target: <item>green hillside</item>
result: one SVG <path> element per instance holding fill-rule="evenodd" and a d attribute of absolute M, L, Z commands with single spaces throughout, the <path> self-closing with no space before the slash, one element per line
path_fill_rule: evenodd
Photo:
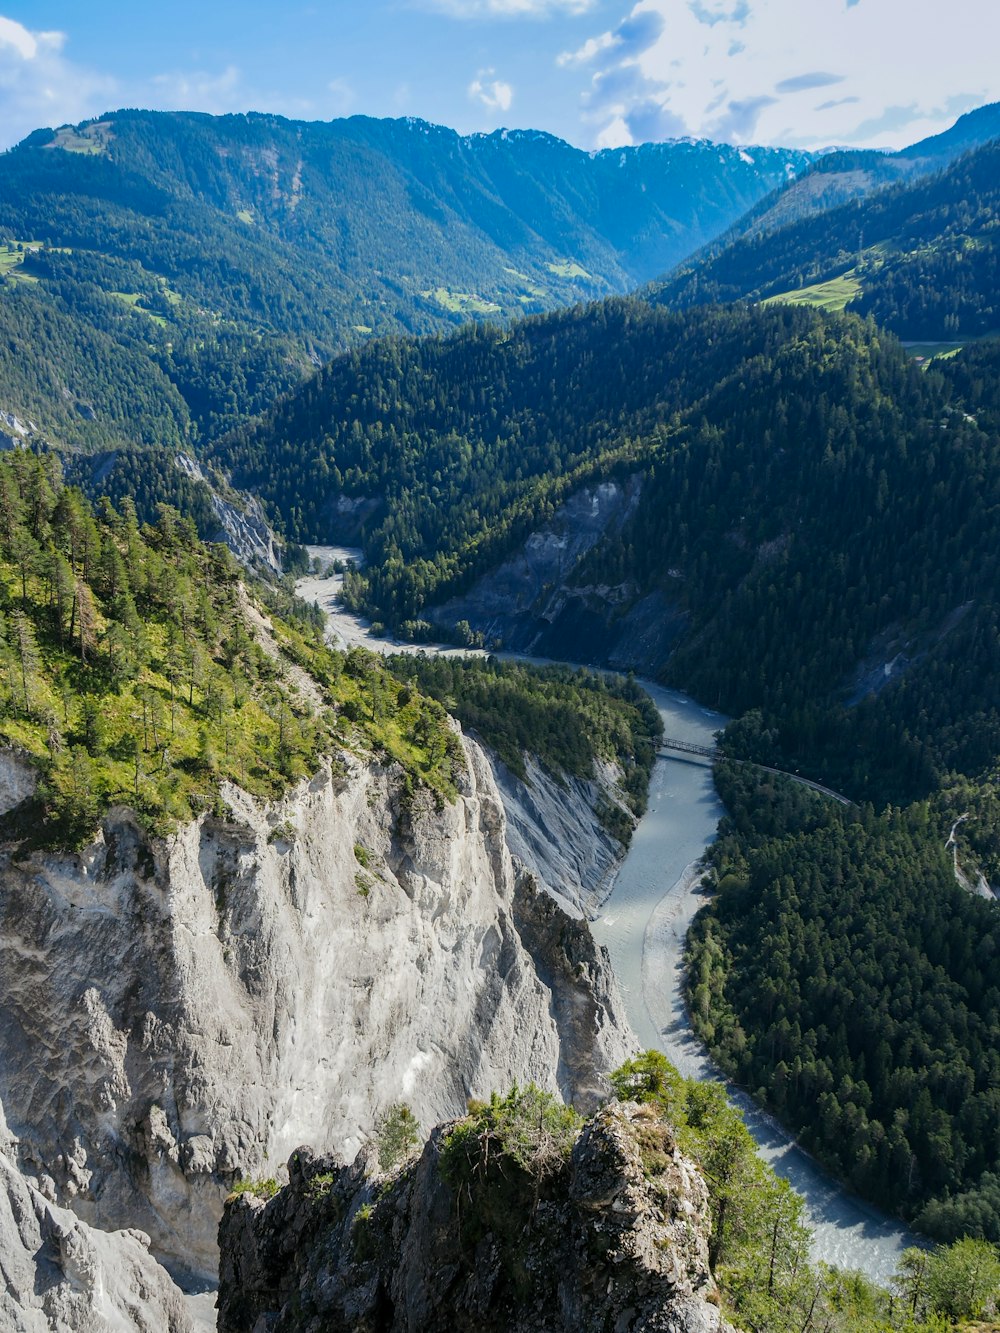
<path fill-rule="evenodd" d="M 92 452 L 127 446 L 198 444 L 265 408 L 334 353 L 374 335 L 447 329 L 471 316 L 507 318 L 630 287 L 687 255 L 810 159 L 803 153 L 764 149 L 748 154 L 709 144 L 668 144 L 593 156 L 540 133 L 464 137 L 421 121 L 358 118 L 326 124 L 294 122 L 266 115 L 227 116 L 119 111 L 77 127 L 38 131 L 0 159 L 0 410 L 18 416 L 34 438 Z"/>
<path fill-rule="evenodd" d="M 375 618 L 412 631 L 428 606 L 466 588 L 547 521 L 559 503 L 586 482 L 609 477 L 646 476 L 638 506 L 621 532 L 598 545 L 574 577 L 577 583 L 629 588 L 631 604 L 656 591 L 680 617 L 685 630 L 671 658 L 636 662 L 737 716 L 757 707 L 776 722 L 781 753 L 821 752 L 830 775 L 877 793 L 923 791 L 950 768 L 979 769 L 1000 746 L 988 668 L 996 578 L 996 431 L 965 379 L 989 352 L 948 362 L 947 376 L 920 374 L 894 339 L 855 319 L 784 304 L 671 312 L 634 302 L 614 301 L 524 322 L 508 332 L 477 328 L 448 339 L 378 343 L 337 361 L 260 423 L 220 443 L 214 457 L 238 485 L 262 496 L 295 539 L 323 541 L 337 535 L 339 498 L 366 503 L 362 537 L 369 567 L 348 579 L 347 598 Z M 849 726 L 824 722 L 830 706 L 842 707 L 867 659 L 882 647 L 916 659 L 934 702 L 924 698 L 914 676 L 876 702 L 851 709 Z M 949 688 L 963 658 L 983 668 L 958 696 Z M 858 751 L 857 734 L 877 725 L 880 740 Z M 559 621 L 553 622 L 546 651 L 560 652 Z"/>
<path fill-rule="evenodd" d="M 678 270 L 652 297 L 675 308 L 719 301 L 750 300 L 798 301 L 870 315 L 904 339 L 932 343 L 972 339 L 1000 330 L 1000 272 L 996 220 L 1000 191 L 1000 140 L 971 150 L 942 172 L 918 182 L 893 186 L 767 232 L 751 232 L 714 254 Z"/>
<path fill-rule="evenodd" d="M 324 647 L 320 619 L 288 599 L 276 609 L 260 601 L 225 548 L 199 544 L 189 521 L 165 507 L 155 525 L 139 525 L 128 502 L 119 514 L 104 503 L 94 511 L 77 491 L 63 485 L 56 459 L 17 452 L 0 461 L 0 729 L 5 744 L 26 755 L 42 774 L 38 798 L 7 816 L 3 835 L 63 847 L 87 838 L 109 805 L 127 804 L 155 833 L 218 806 L 220 783 L 229 780 L 264 798 L 316 770 L 321 755 L 343 747 L 398 760 L 413 780 L 449 797 L 462 759 L 441 707 L 412 689 L 403 693 L 378 659 L 360 651 L 343 656 Z"/>

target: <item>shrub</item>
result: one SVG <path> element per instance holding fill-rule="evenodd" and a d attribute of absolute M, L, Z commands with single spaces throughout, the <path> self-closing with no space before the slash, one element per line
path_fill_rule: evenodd
<path fill-rule="evenodd" d="M 234 1199 L 246 1194 L 267 1200 L 273 1198 L 279 1191 L 280 1187 L 275 1178 L 264 1178 L 260 1179 L 246 1178 L 237 1182 L 230 1191 L 229 1199 Z"/>
<path fill-rule="evenodd" d="M 493 1093 L 489 1103 L 470 1102 L 469 1115 L 444 1138 L 441 1151 L 441 1168 L 446 1180 L 456 1186 L 473 1175 L 484 1175 L 489 1156 L 501 1156 L 514 1163 L 525 1173 L 539 1180 L 556 1173 L 567 1159 L 583 1122 L 574 1109 L 532 1083 L 522 1090 L 516 1084 L 504 1098 Z"/>

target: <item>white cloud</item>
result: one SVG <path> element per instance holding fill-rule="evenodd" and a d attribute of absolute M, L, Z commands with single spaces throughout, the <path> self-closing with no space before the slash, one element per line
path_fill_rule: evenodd
<path fill-rule="evenodd" d="M 915 14 L 910 0 L 848 5 L 840 0 L 639 0 L 618 27 L 591 33 L 581 45 L 556 57 L 560 67 L 590 72 L 581 96 L 581 116 L 595 146 L 680 134 L 817 147 L 839 142 L 884 147 L 900 146 L 941 130 L 967 107 L 1000 98 L 1000 66 L 994 57 L 1000 43 L 1000 4 L 995 0 L 956 0 Z M 817 98 L 817 89 L 836 84 L 836 98 Z"/>
<path fill-rule="evenodd" d="M 556 63 L 560 66 L 589 63 L 604 52 L 614 48 L 615 44 L 614 33 L 606 32 L 596 37 L 588 39 L 581 47 L 574 51 L 565 51 L 558 55 Z"/>
<path fill-rule="evenodd" d="M 334 117 L 339 117 L 348 115 L 357 101 L 355 89 L 348 80 L 342 77 L 336 77 L 328 82 L 328 91 L 331 95 L 329 114 Z"/>
<path fill-rule="evenodd" d="M 0 146 L 9 146 L 40 126 L 53 126 L 81 120 L 100 113 L 114 102 L 117 86 L 114 80 L 74 64 L 64 56 L 65 35 L 59 32 L 30 30 L 16 21 L 0 15 L 0 103 L 3 107 L 3 128 Z"/>
<path fill-rule="evenodd" d="M 471 99 L 477 101 L 490 110 L 504 112 L 508 111 L 513 101 L 513 88 L 508 82 L 490 78 L 496 72 L 492 69 L 480 70 L 476 77 L 468 86 L 468 94 Z"/>
<path fill-rule="evenodd" d="M 23 60 L 32 60 L 36 58 L 40 42 L 43 43 L 47 37 L 50 43 L 58 48 L 64 42 L 64 34 L 56 33 L 47 33 L 33 34 L 20 23 L 5 17 L 0 17 L 0 47 L 12 47 Z"/>

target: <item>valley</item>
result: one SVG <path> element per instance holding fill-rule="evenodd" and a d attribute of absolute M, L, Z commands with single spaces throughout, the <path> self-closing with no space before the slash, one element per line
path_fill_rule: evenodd
<path fill-rule="evenodd" d="M 690 138 L 585 152 L 541 131 L 460 134 L 417 118 L 331 120 L 124 110 L 32 135 L 0 157 L 0 1245 L 10 1257 L 0 1321 L 20 1333 L 284 1328 L 522 1333 L 943 1333 L 1000 1310 L 1000 376 L 995 255 L 998 108 L 982 106 L 944 133 L 891 153 L 744 147 Z"/>
<path fill-rule="evenodd" d="M 702 904 L 700 863 L 724 812 L 707 764 L 660 756 L 650 780 L 650 807 L 639 821 L 624 856 L 585 904 L 596 942 L 608 950 L 631 1028 L 643 1048 L 662 1050 L 684 1077 L 706 1080 L 722 1078 L 691 1026 L 685 992 L 685 943 L 689 927 Z M 897 1269 L 903 1250 L 919 1239 L 847 1191 L 840 1188 L 774 1119 L 762 1113 L 745 1092 L 730 1084 L 727 1090 L 768 1163 L 802 1195 L 813 1236 L 812 1254 L 816 1260 L 862 1271 L 875 1280 L 887 1281 Z M 307 575 L 296 581 L 298 594 L 324 608 L 331 641 L 389 655 L 401 651 L 464 656 L 485 651 L 436 644 L 402 645 L 371 633 L 371 627 L 339 602 L 343 574 Z M 709 744 L 728 719 L 650 681 L 640 682 L 655 703 L 668 734 L 694 743 Z M 573 875 L 549 876 L 528 843 L 521 841 L 517 848 L 523 859 L 557 892 L 564 892 Z M 355 548 L 309 547 L 309 554 L 321 563 L 350 560 L 360 564 L 363 555 Z M 535 830 L 536 847 L 551 837 L 552 827 L 547 821 Z M 499 658 L 544 665 L 543 660 L 500 651 Z"/>

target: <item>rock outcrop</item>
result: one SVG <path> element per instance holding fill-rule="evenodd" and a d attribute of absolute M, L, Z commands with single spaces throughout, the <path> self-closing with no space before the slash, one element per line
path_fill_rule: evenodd
<path fill-rule="evenodd" d="M 0 1272 L 0 1325 L 6 1333 L 194 1333 L 180 1294 L 165 1270 L 148 1253 L 149 1237 L 137 1231 L 100 1232 L 84 1224 L 70 1210 L 58 1207 L 23 1179 L 10 1157 L 0 1110 Z"/>
<path fill-rule="evenodd" d="M 620 787 L 621 771 L 601 761 L 593 778 L 587 780 L 566 775 L 558 782 L 530 754 L 525 756 L 525 779 L 514 773 L 496 756 L 491 756 L 494 775 L 503 800 L 507 823 L 507 841 L 513 857 L 527 868 L 571 915 L 593 919 L 611 888 L 614 876 L 627 850 L 600 821 L 602 807 L 622 806 Z"/>
<path fill-rule="evenodd" d="M 441 1166 L 449 1125 L 435 1131 L 418 1161 L 389 1180 L 367 1177 L 362 1157 L 351 1166 L 301 1150 L 289 1161 L 290 1184 L 269 1201 L 246 1195 L 228 1202 L 221 1227 L 220 1333 L 457 1333 L 727 1333 L 708 1263 L 708 1204 L 706 1188 L 695 1166 L 678 1151 L 671 1131 L 649 1108 L 608 1106 L 583 1127 L 567 1158 L 541 1178 L 516 1164 L 496 1137 L 484 1145 L 473 1177 L 457 1179 Z"/>
<path fill-rule="evenodd" d="M 138 1227 L 152 1237 L 152 1251 L 182 1280 L 212 1277 L 217 1262 L 216 1233 L 224 1197 L 238 1175 L 269 1175 L 303 1139 L 351 1155 L 364 1143 L 380 1110 L 405 1098 L 425 1127 L 461 1112 L 468 1098 L 531 1079 L 580 1102 L 595 1093 L 595 1066 L 613 1067 L 634 1048 L 602 956 L 561 947 L 553 922 L 519 927 L 502 806 L 483 752 L 469 744 L 466 786 L 452 805 L 406 799 L 398 771 L 346 756 L 268 806 L 228 787 L 224 817 L 207 814 L 163 842 L 150 843 L 126 809 L 111 811 L 95 843 L 77 855 L 20 855 L 12 845 L 0 854 L 0 1095 L 17 1143 L 18 1165 L 43 1191 L 95 1227 Z M 11 800 L 24 784 L 11 776 Z"/>
<path fill-rule="evenodd" d="M 424 612 L 433 623 L 450 630 L 463 620 L 489 644 L 522 653 L 625 670 L 632 669 L 657 677 L 687 624 L 685 614 L 662 590 L 645 594 L 631 582 L 612 586 L 584 576 L 582 565 L 600 543 L 621 533 L 638 505 L 642 483 L 638 475 L 621 484 L 612 480 L 578 490 L 556 511 L 549 523 L 529 537 L 522 547 L 481 578 L 468 591 Z"/>

